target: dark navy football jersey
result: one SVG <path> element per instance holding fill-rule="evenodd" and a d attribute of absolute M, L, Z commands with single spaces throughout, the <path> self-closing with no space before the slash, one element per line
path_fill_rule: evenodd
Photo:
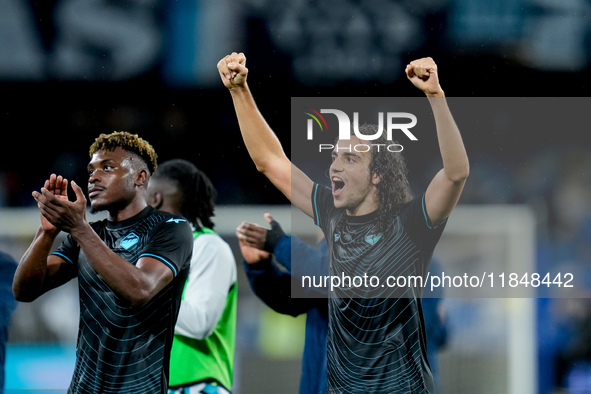
<path fill-rule="evenodd" d="M 90 225 L 110 249 L 134 266 L 141 257 L 147 256 L 158 260 L 170 268 L 175 278 L 145 305 L 134 307 L 114 293 L 109 286 L 95 270 L 79 246 L 70 235 L 54 253 L 72 264 L 72 276 L 78 276 L 80 299 L 80 317 L 76 364 L 68 393 L 159 393 L 166 393 L 168 384 L 169 356 L 183 288 L 188 273 L 193 241 L 191 228 L 187 221 L 148 207 L 135 216 L 120 222 L 99 221 Z"/>
<path fill-rule="evenodd" d="M 376 226 L 378 211 L 360 216 L 348 216 L 344 209 L 335 209 L 331 189 L 315 184 L 312 194 L 315 223 L 323 230 L 329 244 L 331 276 L 355 278 L 379 278 L 379 282 L 360 286 L 361 282 L 343 285 L 331 292 L 329 299 L 329 329 L 327 345 L 327 393 L 434 393 L 433 379 L 427 358 L 424 322 L 421 305 L 422 286 L 388 287 L 386 278 L 425 276 L 435 246 L 445 226 L 445 222 L 435 227 L 429 222 L 424 205 L 424 195 L 411 201 L 392 217 L 383 231 L 378 231 Z"/>

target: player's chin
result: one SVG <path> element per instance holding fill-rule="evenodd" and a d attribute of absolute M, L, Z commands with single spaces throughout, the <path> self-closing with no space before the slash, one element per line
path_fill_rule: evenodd
<path fill-rule="evenodd" d="M 345 203 L 341 198 L 337 197 L 333 197 L 333 201 L 334 205 L 335 208 L 340 209 L 345 207 Z"/>
<path fill-rule="evenodd" d="M 93 214 L 106 210 L 106 206 L 105 204 L 101 204 L 99 201 L 95 200 L 91 200 L 90 205 L 90 212 Z"/>

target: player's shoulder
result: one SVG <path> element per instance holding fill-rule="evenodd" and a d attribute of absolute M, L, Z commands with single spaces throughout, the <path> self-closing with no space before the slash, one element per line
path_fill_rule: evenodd
<path fill-rule="evenodd" d="M 187 219 L 164 211 L 154 210 L 150 214 L 149 219 L 152 224 L 152 231 L 156 232 L 160 232 L 162 231 L 176 237 L 183 235 L 183 239 L 188 238 L 192 240 L 192 229 L 190 224 Z"/>
<path fill-rule="evenodd" d="M 155 220 L 159 223 L 168 224 L 182 224 L 190 226 L 189 222 L 185 218 L 169 213 L 169 212 L 153 209 L 149 216 Z"/>
<path fill-rule="evenodd" d="M 190 225 L 187 220 L 183 218 L 164 211 L 158 210 L 148 206 L 133 217 L 117 222 L 111 222 L 106 218 L 98 219 L 94 221 L 90 222 L 90 224 L 95 230 L 102 227 L 117 228 L 123 228 L 131 226 L 137 226 L 145 222 L 151 223 L 151 227 L 157 224 L 164 223 L 186 223 L 190 228 Z"/>
<path fill-rule="evenodd" d="M 399 214 L 399 215 L 406 212 L 418 209 L 422 210 L 423 209 L 424 193 L 421 193 L 421 194 L 417 196 L 413 196 L 410 200 L 401 204 L 398 210 Z"/>
<path fill-rule="evenodd" d="M 408 201 L 399 205 L 394 216 L 396 218 L 401 221 L 402 224 L 406 226 L 411 226 L 416 224 L 424 215 L 424 210 L 423 201 L 424 193 L 413 197 Z"/>
<path fill-rule="evenodd" d="M 325 185 L 316 183 L 313 188 L 312 195 L 312 200 L 315 224 L 320 226 L 322 221 L 336 217 L 340 213 L 344 213 L 346 209 L 340 208 L 336 208 L 334 205 L 334 199 L 332 195 L 332 189 Z"/>
<path fill-rule="evenodd" d="M 323 184 L 317 183 L 313 184 L 312 195 L 314 197 L 325 197 L 330 195 L 331 199 L 332 197 L 332 189 L 328 186 Z"/>

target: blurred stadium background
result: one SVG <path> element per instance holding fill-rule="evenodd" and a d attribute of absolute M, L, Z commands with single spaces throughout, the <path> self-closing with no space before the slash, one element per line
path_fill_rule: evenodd
<path fill-rule="evenodd" d="M 216 62 L 230 51 L 245 51 L 251 75 L 248 80 L 259 107 L 290 152 L 290 99 L 295 96 L 416 97 L 420 94 L 404 79 L 403 68 L 412 59 L 431 55 L 438 64 L 443 87 L 449 97 L 470 97 L 481 108 L 482 118 L 462 123 L 462 106 L 453 107 L 471 159 L 472 172 L 460 204 L 484 209 L 506 205 L 534 214 L 533 264 L 537 271 L 556 269 L 576 271 L 587 283 L 576 298 L 551 298 L 541 293 L 529 304 L 526 322 L 531 341 L 510 343 L 531 362 L 530 371 L 521 376 L 509 370 L 512 364 L 490 354 L 490 347 L 508 339 L 504 336 L 478 341 L 478 328 L 508 332 L 507 323 L 475 312 L 486 308 L 487 300 L 474 300 L 474 306 L 458 308 L 456 325 L 451 324 L 448 346 L 442 351 L 442 392 L 505 393 L 508 386 L 478 385 L 478 375 L 525 381 L 530 393 L 591 393 L 591 270 L 591 136 L 588 119 L 591 82 L 591 0 L 316 0 L 118 0 L 0 0 L 0 123 L 3 151 L 0 157 L 0 249 L 19 259 L 32 238 L 37 212 L 30 195 L 53 171 L 84 184 L 88 147 L 100 133 L 123 129 L 139 134 L 154 145 L 162 161 L 180 156 L 192 161 L 209 175 L 219 191 L 219 227 L 237 252 L 233 230 L 243 219 L 261 222 L 264 211 L 286 211 L 286 200 L 253 166 L 240 140 L 230 98 L 217 75 Z M 5 387 L 39 393 L 64 387 L 69 383 L 77 325 L 77 289 L 73 282 L 31 304 L 20 305 L 11 321 Z M 236 393 L 297 393 L 303 338 L 303 320 L 279 316 L 265 308 L 253 295 L 242 273 L 239 284 L 240 293 Z M 415 191 L 425 186 L 439 160 L 437 155 L 407 157 Z M 530 97 L 540 97 L 542 105 L 521 115 L 533 123 L 516 123 L 511 116 L 495 111 L 497 103 L 531 102 Z M 461 351 L 471 356 L 459 362 L 451 356 Z M 474 327 L 472 340 L 466 340 L 466 327 Z M 500 309 L 512 311 L 517 308 L 508 301 Z M 439 256 L 449 258 L 444 247 Z"/>

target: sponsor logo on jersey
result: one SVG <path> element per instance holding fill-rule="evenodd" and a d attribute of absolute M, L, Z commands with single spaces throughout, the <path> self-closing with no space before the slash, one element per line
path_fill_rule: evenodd
<path fill-rule="evenodd" d="M 120 241 L 120 246 L 125 249 L 128 250 L 138 243 L 140 239 L 139 236 L 132 232 L 125 237 Z"/>
<path fill-rule="evenodd" d="M 168 220 L 167 219 L 166 223 L 170 223 L 173 222 L 177 224 L 182 222 L 186 222 L 186 220 L 184 219 L 178 219 L 172 218 Z"/>
<path fill-rule="evenodd" d="M 369 234 L 365 236 L 365 240 L 368 244 L 373 245 L 374 245 L 381 239 L 382 235 L 382 234 Z"/>

